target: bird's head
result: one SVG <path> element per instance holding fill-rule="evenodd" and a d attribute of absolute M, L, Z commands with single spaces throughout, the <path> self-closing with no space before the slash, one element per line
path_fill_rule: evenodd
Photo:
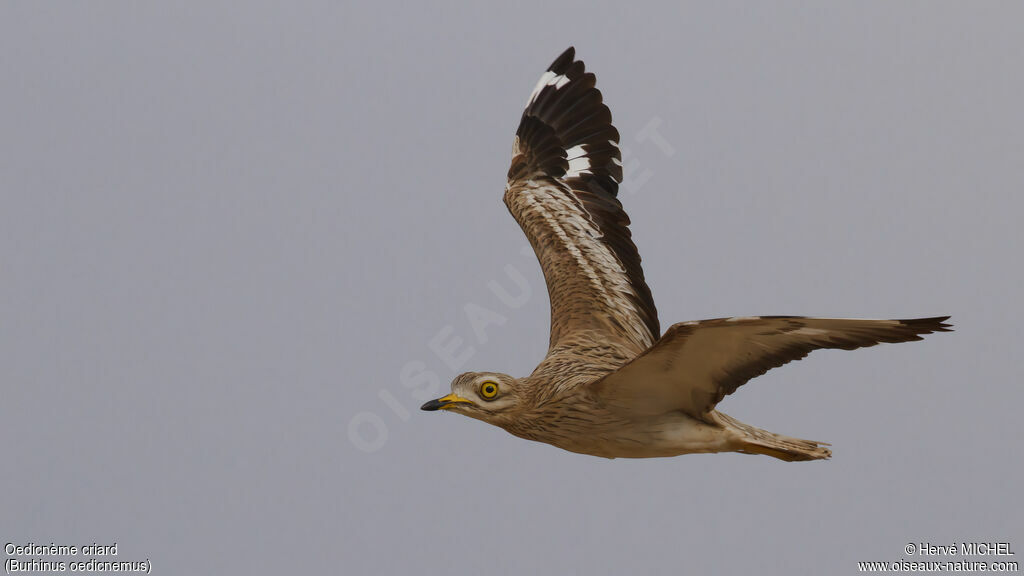
<path fill-rule="evenodd" d="M 420 409 L 427 411 L 448 410 L 500 426 L 503 421 L 517 411 L 522 399 L 521 394 L 522 390 L 517 379 L 505 374 L 486 372 L 468 372 L 458 376 L 451 382 L 451 394 L 425 403 Z"/>

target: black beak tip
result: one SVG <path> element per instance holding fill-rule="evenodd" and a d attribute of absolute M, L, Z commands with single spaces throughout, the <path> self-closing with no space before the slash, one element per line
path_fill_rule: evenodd
<path fill-rule="evenodd" d="M 445 404 L 438 400 L 439 399 L 435 399 L 427 402 L 421 406 L 421 410 L 426 411 L 435 411 L 439 409 Z"/>

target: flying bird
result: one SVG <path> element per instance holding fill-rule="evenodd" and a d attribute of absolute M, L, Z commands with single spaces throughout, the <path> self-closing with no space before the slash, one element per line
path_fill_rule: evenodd
<path fill-rule="evenodd" d="M 515 138 L 503 201 L 525 233 L 541 265 L 550 299 L 550 338 L 547 356 L 528 377 L 518 378 L 495 372 L 468 372 L 453 379 L 450 394 L 423 404 L 423 411 L 448 410 L 501 427 L 516 436 L 553 445 L 569 451 L 610 458 L 664 457 L 692 453 L 736 452 L 767 455 L 790 462 L 830 458 L 829 444 L 784 436 L 747 425 L 715 409 L 719 402 L 751 379 L 819 349 L 854 349 L 883 343 L 920 340 L 922 334 L 949 331 L 948 316 L 898 320 L 841 319 L 786 316 L 737 317 L 677 323 L 661 333 L 656 309 L 617 192 L 623 175 L 618 133 L 594 80 L 571 46 L 550 65 L 528 97 Z"/>

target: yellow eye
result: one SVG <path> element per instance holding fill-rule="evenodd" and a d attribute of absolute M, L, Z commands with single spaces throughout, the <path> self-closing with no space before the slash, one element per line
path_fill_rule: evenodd
<path fill-rule="evenodd" d="M 480 392 L 481 396 L 486 399 L 492 399 L 496 397 L 498 393 L 498 385 L 491 381 L 486 381 L 481 385 Z"/>

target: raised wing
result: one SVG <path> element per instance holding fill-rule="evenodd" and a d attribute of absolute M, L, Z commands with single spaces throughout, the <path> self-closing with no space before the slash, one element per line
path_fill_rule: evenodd
<path fill-rule="evenodd" d="M 751 379 L 771 369 L 802 358 L 815 349 L 834 348 L 850 350 L 886 342 L 902 342 L 922 339 L 921 334 L 951 330 L 946 317 L 901 320 L 873 320 L 790 317 L 759 317 L 719 319 L 673 325 L 650 350 L 594 384 L 593 392 L 602 403 L 618 411 L 638 415 L 651 415 L 680 410 L 697 417 L 707 414 L 726 396 Z"/>
<path fill-rule="evenodd" d="M 622 173 L 618 131 L 611 125 L 611 114 L 595 84 L 595 75 L 586 72 L 582 61 L 574 60 L 574 49 L 570 47 L 545 72 L 529 97 L 516 136 L 504 200 L 508 208 L 526 234 L 540 262 L 549 293 L 551 308 L 550 352 L 578 346 L 580 332 L 597 332 L 604 342 L 612 340 L 637 354 L 648 348 L 660 333 L 655 306 L 642 272 L 640 258 L 628 230 L 629 220 L 616 197 Z"/>

